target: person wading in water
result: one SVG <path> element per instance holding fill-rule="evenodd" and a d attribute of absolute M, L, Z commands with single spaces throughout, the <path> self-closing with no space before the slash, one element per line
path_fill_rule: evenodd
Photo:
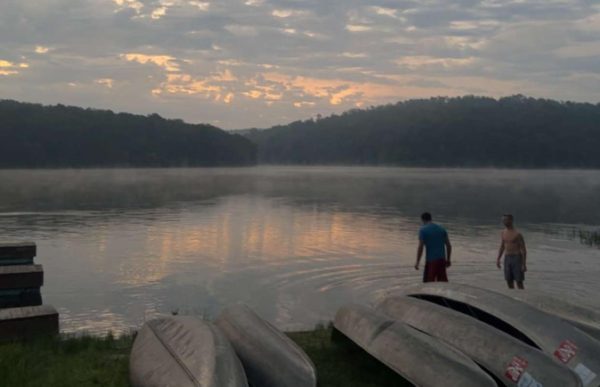
<path fill-rule="evenodd" d="M 446 269 L 451 266 L 451 257 L 452 247 L 446 230 L 442 227 L 432 222 L 432 217 L 430 213 L 426 212 L 421 215 L 423 225 L 419 232 L 419 246 L 418 246 L 416 263 L 414 267 L 418 270 L 424 246 L 426 250 L 426 259 L 425 268 L 423 274 L 423 282 L 435 282 L 439 281 L 448 282 Z"/>
<path fill-rule="evenodd" d="M 514 228 L 514 217 L 510 214 L 503 215 L 502 221 L 505 227 L 501 234 L 501 243 L 496 263 L 498 268 L 501 269 L 501 258 L 504 253 L 504 274 L 507 284 L 510 289 L 514 289 L 514 284 L 516 281 L 518 289 L 524 289 L 524 277 L 527 270 L 526 261 L 527 252 L 525 242 L 521 233 Z"/>

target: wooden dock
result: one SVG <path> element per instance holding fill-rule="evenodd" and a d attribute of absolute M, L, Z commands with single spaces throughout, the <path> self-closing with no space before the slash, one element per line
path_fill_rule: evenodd
<path fill-rule="evenodd" d="M 12 340 L 19 338 L 41 335 L 48 335 L 59 334 L 59 316 L 55 308 L 49 305 L 42 305 L 41 287 L 44 283 L 44 271 L 42 265 L 34 264 L 34 258 L 37 254 L 37 245 L 31 241 L 22 243 L 12 243 L 0 244 L 0 341 Z"/>

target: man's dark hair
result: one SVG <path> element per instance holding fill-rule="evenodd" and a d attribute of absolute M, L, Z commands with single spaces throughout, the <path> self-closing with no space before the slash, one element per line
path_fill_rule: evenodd
<path fill-rule="evenodd" d="M 421 214 L 421 217 L 422 221 L 426 222 L 430 222 L 432 220 L 432 216 L 429 212 L 425 212 Z"/>
<path fill-rule="evenodd" d="M 503 214 L 503 217 L 507 217 L 514 220 L 514 216 L 511 214 Z"/>

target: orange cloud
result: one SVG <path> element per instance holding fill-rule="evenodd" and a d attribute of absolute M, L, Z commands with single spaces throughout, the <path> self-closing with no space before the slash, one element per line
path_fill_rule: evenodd
<path fill-rule="evenodd" d="M 152 63 L 153 64 L 163 68 L 167 71 L 175 72 L 179 71 L 179 65 L 173 62 L 177 59 L 167 55 L 149 55 L 137 53 L 127 53 L 120 56 L 130 62 L 136 62 L 142 64 Z"/>

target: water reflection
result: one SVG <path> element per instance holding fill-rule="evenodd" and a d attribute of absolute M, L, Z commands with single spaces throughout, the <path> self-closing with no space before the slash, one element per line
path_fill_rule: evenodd
<path fill-rule="evenodd" d="M 284 329 L 304 329 L 331 318 L 338 306 L 348 301 L 369 302 L 421 278 L 413 268 L 418 214 L 427 208 L 449 229 L 455 248 L 455 263 L 449 274 L 452 280 L 503 289 L 502 275 L 494 266 L 499 230 L 499 213 L 514 212 L 525 234 L 530 252 L 527 285 L 598 306 L 597 285 L 599 251 L 581 245 L 572 238 L 572 230 L 583 224 L 594 225 L 600 208 L 595 198 L 600 189 L 600 173 L 591 171 L 500 171 L 418 170 L 391 168 L 274 168 L 220 169 L 48 171 L 0 171 L 0 178 L 11 183 L 0 187 L 0 224 L 3 240 L 36 240 L 46 272 L 45 301 L 60 308 L 63 330 L 125 331 L 159 314 L 177 310 L 181 313 L 213 315 L 224 305 L 243 300 Z"/>

